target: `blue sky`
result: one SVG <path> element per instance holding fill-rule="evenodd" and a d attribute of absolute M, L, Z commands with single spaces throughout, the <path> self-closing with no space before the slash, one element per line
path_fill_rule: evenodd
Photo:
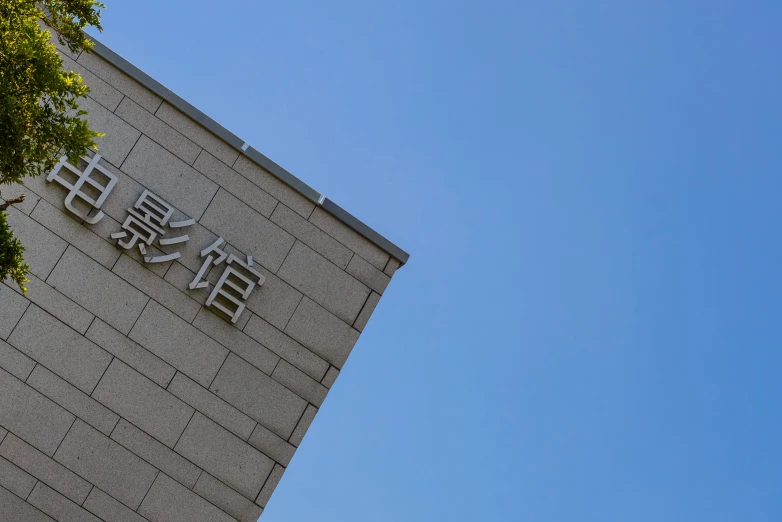
<path fill-rule="evenodd" d="M 533 521 L 568 522 L 779 521 L 782 517 L 781 243 L 782 139 L 782 6 L 779 2 L 677 1 L 633 2 L 404 0 L 388 2 L 145 0 L 107 1 L 102 41 L 286 168 L 409 251 L 413 257 L 392 284 L 264 514 L 265 522 Z"/>

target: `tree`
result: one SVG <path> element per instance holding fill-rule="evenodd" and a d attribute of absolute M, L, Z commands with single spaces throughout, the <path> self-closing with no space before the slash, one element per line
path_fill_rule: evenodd
<path fill-rule="evenodd" d="M 51 40 L 52 34 L 73 53 L 89 51 L 93 44 L 82 31 L 90 25 L 101 31 L 100 10 L 106 6 L 95 0 L 0 0 L 0 191 L 5 184 L 21 184 L 26 177 L 34 177 L 52 170 L 63 153 L 70 158 L 77 158 L 86 154 L 89 148 L 97 148 L 93 139 L 102 135 L 91 130 L 83 117 L 87 112 L 79 109 L 78 99 L 90 91 L 77 73 L 63 71 L 63 61 Z M 23 260 L 24 247 L 8 226 L 6 210 L 25 199 L 23 195 L 4 202 L 0 199 L 0 281 L 10 278 L 25 291 L 24 285 L 29 268 Z"/>

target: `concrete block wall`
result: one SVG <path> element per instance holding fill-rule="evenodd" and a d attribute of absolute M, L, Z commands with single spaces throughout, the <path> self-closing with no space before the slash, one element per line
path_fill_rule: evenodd
<path fill-rule="evenodd" d="M 0 284 L 0 520 L 80 520 L 172 522 L 254 521 L 258 519 L 401 262 L 269 172 L 109 62 L 93 53 L 64 57 L 65 67 L 80 72 L 93 91 L 83 102 L 92 127 L 106 134 L 99 142 L 102 165 L 120 179 L 102 209 L 107 214 L 97 225 L 88 225 L 64 209 L 65 188 L 38 177 L 23 187 L 2 187 L 6 198 L 25 191 L 27 202 L 11 210 L 10 223 L 26 246 L 31 272 L 27 297 L 10 284 Z M 230 252 L 252 255 L 266 282 L 254 291 L 238 324 L 233 326 L 204 307 L 207 291 L 189 291 L 188 286 L 203 262 L 198 252 L 222 236 Z M 138 252 L 123 250 L 111 239 L 144 189 L 150 190 L 176 207 L 175 219 L 193 218 L 198 222 L 187 230 L 191 238 L 176 261 L 155 265 L 144 265 Z M 213 283 L 222 269 L 207 276 Z"/>

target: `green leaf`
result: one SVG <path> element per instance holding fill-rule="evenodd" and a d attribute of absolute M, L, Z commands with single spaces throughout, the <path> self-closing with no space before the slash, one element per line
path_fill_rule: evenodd
<path fill-rule="evenodd" d="M 72 52 L 88 52 L 93 45 L 83 31 L 88 25 L 100 29 L 100 10 L 106 7 L 96 0 L 0 0 L 0 184 L 23 183 L 24 179 L 48 172 L 56 165 L 61 151 L 72 157 L 85 155 L 90 148 L 96 148 L 95 138 L 102 135 L 91 130 L 84 119 L 86 112 L 79 109 L 78 100 L 90 91 L 78 73 L 63 71 L 63 61 L 53 42 L 58 41 Z M 5 213 L 0 212 L 0 281 L 10 278 L 23 288 L 29 268 L 23 260 L 24 248 L 8 226 Z"/>

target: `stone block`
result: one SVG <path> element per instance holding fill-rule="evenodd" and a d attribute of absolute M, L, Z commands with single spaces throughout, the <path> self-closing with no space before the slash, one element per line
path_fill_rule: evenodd
<path fill-rule="evenodd" d="M 41 365 L 37 365 L 26 383 L 59 405 L 102 432 L 107 435 L 111 433 L 119 419 L 117 415 L 81 391 L 48 370 Z"/>
<path fill-rule="evenodd" d="M 87 110 L 87 115 L 83 117 L 88 121 L 91 129 L 106 135 L 95 139 L 99 153 L 111 164 L 120 168 L 141 135 L 140 132 L 91 98 L 81 98 L 79 101 L 80 109 Z"/>
<path fill-rule="evenodd" d="M 124 96 L 124 95 L 94 74 L 82 65 L 67 56 L 63 56 L 63 69 L 66 71 L 72 71 L 80 75 L 85 83 L 90 89 L 89 97 L 93 99 L 112 112 L 116 110 Z"/>
<path fill-rule="evenodd" d="M 12 208 L 29 216 L 41 198 L 40 196 L 27 185 L 11 184 L 4 184 L 0 190 L 0 200 L 5 201 L 18 198 L 24 194 L 25 198 L 23 202 L 14 204 Z"/>
<path fill-rule="evenodd" d="M 270 219 L 275 223 L 302 242 L 339 267 L 345 269 L 353 256 L 353 252 L 298 214 L 282 204 L 276 207 Z"/>
<path fill-rule="evenodd" d="M 390 277 L 393 277 L 398 269 L 401 267 L 401 262 L 393 257 L 389 259 L 389 260 L 383 272 Z"/>
<path fill-rule="evenodd" d="M 252 364 L 265 373 L 270 375 L 281 358 L 242 332 L 234 325 L 227 322 L 203 307 L 198 313 L 193 325 L 232 351 Z"/>
<path fill-rule="evenodd" d="M 378 293 L 372 292 L 358 317 L 354 323 L 354 328 L 360 332 L 362 332 L 366 326 L 370 318 L 379 302 L 381 296 Z"/>
<path fill-rule="evenodd" d="M 246 497 L 252 499 L 256 497 L 273 466 L 273 462 L 254 448 L 203 415 L 197 412 L 174 449 L 181 454 Z"/>
<path fill-rule="evenodd" d="M 200 146 L 221 161 L 227 165 L 233 165 L 239 155 L 239 151 L 232 146 L 220 139 L 196 122 L 169 104 L 165 102 L 159 108 L 155 114 L 160 119 Z"/>
<path fill-rule="evenodd" d="M 314 380 L 287 362 L 282 360 L 277 366 L 272 374 L 272 378 L 316 406 L 320 407 L 328 392 L 326 388 L 318 382 Z"/>
<path fill-rule="evenodd" d="M 302 243 L 298 241 L 290 251 L 277 275 L 292 286 L 351 325 L 358 315 L 370 291 L 367 287 L 311 249 Z"/>
<path fill-rule="evenodd" d="M 195 274 L 199 271 L 205 260 L 200 256 L 200 252 L 212 244 L 218 237 L 216 234 L 206 228 L 202 224 L 197 224 L 186 229 L 190 239 L 180 258 L 176 261 L 191 271 Z M 187 285 L 192 282 L 192 278 L 184 287 L 179 287 L 189 296 L 197 300 L 203 298 L 205 301 L 209 294 L 206 290 L 190 291 Z"/>
<path fill-rule="evenodd" d="M 209 206 L 200 223 L 214 233 L 219 235 L 246 255 L 253 256 L 254 260 L 274 272 L 278 270 L 294 242 L 294 238 L 257 212 L 221 188 Z"/>
<path fill-rule="evenodd" d="M 30 304 L 25 298 L 18 294 L 10 287 L 0 283 L 0 302 L 3 306 L 0 306 L 0 339 L 8 339 L 14 329 L 24 314 Z M 16 284 L 10 281 L 9 284 Z"/>
<path fill-rule="evenodd" d="M 216 184 L 146 136 L 142 136 L 135 146 L 122 167 L 123 171 L 154 193 L 198 222 L 218 189 Z"/>
<path fill-rule="evenodd" d="M 248 442 L 263 453 L 284 466 L 287 467 L 295 452 L 296 448 L 269 430 L 258 424 L 249 439 Z"/>
<path fill-rule="evenodd" d="M 67 325 L 82 334 L 84 334 L 92 322 L 95 316 L 84 309 L 42 281 L 32 274 L 28 274 L 29 282 L 25 285 L 27 289 L 26 297 L 32 302 Z M 21 293 L 17 288 L 13 288 L 17 293 Z"/>
<path fill-rule="evenodd" d="M 294 314 L 285 331 L 289 335 L 298 342 L 307 347 L 339 369 L 341 369 L 359 337 L 359 332 L 352 328 L 310 299 L 304 298 Z"/>
<path fill-rule="evenodd" d="M 181 373 L 177 373 L 169 386 L 168 391 L 212 420 L 233 433 L 243 440 L 247 440 L 253 431 L 256 424 L 255 421 Z"/>
<path fill-rule="evenodd" d="M 267 218 L 271 215 L 277 205 L 278 201 L 259 187 L 204 150 L 195 162 L 194 167 L 200 172 L 255 210 Z"/>
<path fill-rule="evenodd" d="M 149 300 L 143 293 L 84 254 L 70 246 L 45 282 L 124 334 L 128 333 Z"/>
<path fill-rule="evenodd" d="M 203 386 L 208 387 L 214 378 L 229 351 L 191 325 L 152 300 L 130 333 L 132 339 Z"/>
<path fill-rule="evenodd" d="M 235 170 L 278 200 L 307 219 L 315 207 L 314 203 L 303 196 L 297 191 L 259 166 L 255 162 L 244 156 L 240 156 L 233 166 Z"/>
<path fill-rule="evenodd" d="M 138 456 L 189 488 L 193 488 L 201 472 L 199 468 L 158 441 L 126 421 L 122 419 L 110 437 Z"/>
<path fill-rule="evenodd" d="M 1 340 L 0 341 L 0 367 L 24 382 L 32 371 L 37 363 L 13 347 Z"/>
<path fill-rule="evenodd" d="M 22 498 L 27 498 L 38 480 L 27 473 L 6 459 L 0 457 L 0 485 Z"/>
<path fill-rule="evenodd" d="M 188 322 L 192 322 L 201 307 L 198 303 L 191 299 L 181 291 L 147 269 L 147 265 L 141 265 L 124 254 L 115 265 L 112 271 L 129 283 Z"/>
<path fill-rule="evenodd" d="M 104 492 L 97 488 L 93 488 L 83 505 L 84 508 L 93 513 L 105 521 L 118 522 L 147 522 L 145 519 Z"/>
<path fill-rule="evenodd" d="M 6 372 L 0 369 L 0 425 L 23 438 L 35 447 L 48 455 L 52 455 L 74 421 L 74 416 L 41 394 Z M 15 461 L 6 455 L 2 455 L 10 460 Z M 8 435 L 4 441 L 8 440 Z"/>
<path fill-rule="evenodd" d="M 164 361 L 126 337 L 99 319 L 95 319 L 85 336 L 134 369 L 147 377 L 162 387 L 167 387 L 174 375 L 176 370 Z"/>
<path fill-rule="evenodd" d="M 285 470 L 281 465 L 276 464 L 272 472 L 255 501 L 260 506 L 265 507 L 279 483 Z"/>
<path fill-rule="evenodd" d="M 240 410 L 282 437 L 288 438 L 306 405 L 306 401 L 235 355 L 231 353 L 209 389 Z"/>
<path fill-rule="evenodd" d="M 138 512 L 150 522 L 235 522 L 233 518 L 196 494 L 162 473 L 156 479 Z"/>
<path fill-rule="evenodd" d="M 379 294 L 382 295 L 390 282 L 391 278 L 357 255 L 354 255 L 347 267 L 346 271 L 351 275 Z"/>
<path fill-rule="evenodd" d="M 152 113 L 155 112 L 162 102 L 161 98 L 141 85 L 130 77 L 94 53 L 82 53 L 77 62 L 102 79 L 108 84 L 121 92 Z"/>
<path fill-rule="evenodd" d="M 297 342 L 281 331 L 254 314 L 242 331 L 251 337 L 316 380 L 320 380 L 328 369 L 330 364 Z"/>
<path fill-rule="evenodd" d="M 56 460 L 132 509 L 136 510 L 159 472 L 153 467 L 118 444 L 81 421 L 77 420 L 54 456 Z"/>
<path fill-rule="evenodd" d="M 252 293 L 246 302 L 247 309 L 253 312 L 280 330 L 284 329 L 302 298 L 302 294 L 273 274 L 259 265 L 256 265 L 256 269 L 267 278 L 263 286 Z"/>
<path fill-rule="evenodd" d="M 340 372 L 335 366 L 331 366 L 324 377 L 321 382 L 325 387 L 330 389 L 334 384 Z"/>
<path fill-rule="evenodd" d="M 120 361 L 115 359 L 109 367 L 101 381 L 93 393 L 93 397 L 167 446 L 173 447 L 191 418 L 194 410 L 162 388 Z"/>
<path fill-rule="evenodd" d="M 357 232 L 352 229 L 329 213 L 322 208 L 317 207 L 309 218 L 310 223 L 311 222 L 370 263 L 380 270 L 383 270 L 391 256 Z"/>
<path fill-rule="evenodd" d="M 11 209 L 8 220 L 9 226 L 25 247 L 25 262 L 29 264 L 31 273 L 45 280 L 49 275 L 68 246 L 66 242 L 61 239 L 31 218 L 16 210 Z"/>
<path fill-rule="evenodd" d="M 29 195 L 29 191 L 33 192 L 42 200 L 46 201 L 59 210 L 63 212 L 70 212 L 64 208 L 64 201 L 69 192 L 65 188 L 58 184 L 53 182 L 46 182 L 47 175 L 43 174 L 36 177 L 29 177 L 25 178 L 22 192 Z M 8 189 L 3 188 L 3 194 Z M 34 208 L 27 214 L 31 214 Z"/>
<path fill-rule="evenodd" d="M 262 512 L 261 508 L 207 473 L 203 473 L 199 479 L 193 491 L 241 522 L 256 522 L 259 518 Z"/>
<path fill-rule="evenodd" d="M 26 501 L 43 512 L 57 519 L 72 522 L 102 522 L 98 518 L 39 481 Z"/>
<path fill-rule="evenodd" d="M 55 522 L 54 520 L 23 500 L 4 488 L 0 487 L 0 520 L 18 522 Z"/>
<path fill-rule="evenodd" d="M 91 257 L 106 268 L 111 269 L 121 253 L 121 251 L 106 240 L 95 233 L 95 227 L 83 225 L 70 213 L 64 213 L 56 208 L 46 201 L 42 201 L 36 207 L 31 217 L 66 241 Z"/>
<path fill-rule="evenodd" d="M 68 469 L 13 435 L 9 434 L 0 446 L 0 454 L 20 468 L 73 501 L 80 504 L 87 497 L 92 485 Z"/>
<path fill-rule="evenodd" d="M 111 361 L 111 355 L 35 305 L 31 305 L 17 328 L 7 342 L 33 359 L 44 365 L 87 394 L 91 393 Z"/>
<path fill-rule="evenodd" d="M 176 130 L 131 100 L 132 99 L 125 97 L 115 112 L 120 117 L 147 136 L 181 159 L 190 166 L 194 163 L 200 152 L 201 148 Z"/>
<path fill-rule="evenodd" d="M 289 440 L 290 443 L 297 447 L 301 444 L 304 436 L 308 430 L 317 413 L 318 409 L 311 405 L 308 405 L 306 410 L 302 416 L 293 433 Z"/>
<path fill-rule="evenodd" d="M 199 292 L 195 291 L 190 291 L 188 287 L 190 283 L 194 280 L 196 273 L 175 260 L 169 269 L 165 274 L 164 279 L 175 288 L 180 289 L 191 299 L 203 306 L 209 294 L 203 291 Z"/>

